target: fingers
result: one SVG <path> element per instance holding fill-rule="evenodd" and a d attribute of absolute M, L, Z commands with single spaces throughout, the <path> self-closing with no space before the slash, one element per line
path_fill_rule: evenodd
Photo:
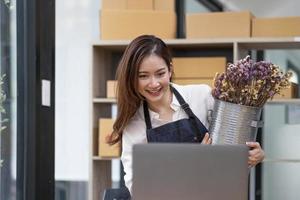
<path fill-rule="evenodd" d="M 255 166 L 258 162 L 257 151 L 252 150 L 250 151 L 249 152 L 248 161 L 248 165 L 251 167 Z"/>
<path fill-rule="evenodd" d="M 210 134 L 206 133 L 203 139 L 203 142 L 207 143 L 209 139 L 209 135 Z"/>
<path fill-rule="evenodd" d="M 246 142 L 246 145 L 253 148 L 261 148 L 259 143 L 257 142 Z"/>
<path fill-rule="evenodd" d="M 212 138 L 209 138 L 207 145 L 208 144 L 212 144 Z"/>
<path fill-rule="evenodd" d="M 202 144 L 211 144 L 212 143 L 212 139 L 210 138 L 208 133 L 206 133 L 201 143 Z"/>
<path fill-rule="evenodd" d="M 250 156 L 248 156 L 248 164 L 249 168 L 252 167 L 254 167 L 256 164 L 256 162 L 254 158 Z"/>
<path fill-rule="evenodd" d="M 252 167 L 256 165 L 261 162 L 264 158 L 264 152 L 261 147 L 259 143 L 257 142 L 246 142 L 247 146 L 251 147 L 251 150 L 249 150 L 248 164 L 251 168 Z"/>

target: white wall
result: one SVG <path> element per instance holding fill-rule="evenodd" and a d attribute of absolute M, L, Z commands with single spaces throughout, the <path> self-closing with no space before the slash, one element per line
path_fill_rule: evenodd
<path fill-rule="evenodd" d="M 89 128 L 91 117 L 89 113 L 90 97 L 91 93 L 90 82 L 91 56 L 91 46 L 92 42 L 99 38 L 99 23 L 98 16 L 100 5 L 100 0 L 65 0 L 63 1 L 56 1 L 56 90 L 55 129 L 55 176 L 56 180 L 69 180 L 84 181 L 88 180 L 88 173 L 90 145 L 89 142 L 90 135 Z"/>

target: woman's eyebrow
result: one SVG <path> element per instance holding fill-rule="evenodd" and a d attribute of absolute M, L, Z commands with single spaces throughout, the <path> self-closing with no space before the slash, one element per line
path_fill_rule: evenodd
<path fill-rule="evenodd" d="M 165 70 L 165 67 L 159 69 L 155 72 L 159 72 Z"/>
<path fill-rule="evenodd" d="M 138 72 L 139 74 L 144 73 L 150 73 L 146 71 L 140 71 Z"/>
<path fill-rule="evenodd" d="M 166 69 L 167 68 L 163 67 L 155 71 L 155 73 L 162 71 Z M 137 73 L 150 73 L 147 71 L 140 71 Z"/>

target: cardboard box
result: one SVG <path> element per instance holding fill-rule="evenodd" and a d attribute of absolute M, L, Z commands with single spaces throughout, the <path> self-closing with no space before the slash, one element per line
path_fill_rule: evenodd
<path fill-rule="evenodd" d="M 123 10 L 127 8 L 127 0 L 102 0 L 102 10 Z"/>
<path fill-rule="evenodd" d="M 187 14 L 186 19 L 186 38 L 219 38 L 242 37 L 251 37 L 251 24 L 252 14 L 247 11 L 242 12 L 220 12 L 192 14 Z"/>
<path fill-rule="evenodd" d="M 112 119 L 103 118 L 99 119 L 99 149 L 98 153 L 100 157 L 120 157 L 121 148 L 120 142 L 116 144 L 112 145 L 107 144 L 106 141 L 106 137 L 112 133 L 113 129 L 113 125 L 114 121 L 113 119 Z"/>
<path fill-rule="evenodd" d="M 199 84 L 205 84 L 211 86 L 209 87 L 213 87 L 213 78 L 207 79 L 204 78 L 192 79 L 177 78 L 172 81 L 175 83 L 181 85 Z"/>
<path fill-rule="evenodd" d="M 116 98 L 116 97 L 117 81 L 115 80 L 108 80 L 106 84 L 106 90 L 107 88 L 106 93 L 106 97 L 109 98 Z"/>
<path fill-rule="evenodd" d="M 187 57 L 181 58 L 175 57 L 177 58 L 173 58 L 173 66 L 174 68 L 175 78 L 214 78 L 217 72 L 221 73 L 225 71 L 226 65 L 226 58 L 224 57 Z"/>
<path fill-rule="evenodd" d="M 153 10 L 153 0 L 127 0 L 127 9 L 140 10 Z"/>
<path fill-rule="evenodd" d="M 254 18 L 252 21 L 252 37 L 284 37 L 288 36 L 291 37 L 300 36 L 300 17 L 282 17 L 280 18 Z"/>
<path fill-rule="evenodd" d="M 298 84 L 294 83 L 291 83 L 291 84 L 290 88 L 285 89 L 280 93 L 282 94 L 277 94 L 272 98 L 275 99 L 284 99 L 297 98 L 298 96 L 298 86 L 299 88 Z"/>
<path fill-rule="evenodd" d="M 154 0 L 154 10 L 172 11 L 175 11 L 175 0 Z"/>
<path fill-rule="evenodd" d="M 131 10 L 102 10 L 100 13 L 100 27 L 101 39 L 107 40 L 114 39 L 133 39 L 140 35 L 145 34 L 152 34 L 157 36 L 163 39 L 174 39 L 176 36 L 176 13 L 174 12 L 161 11 Z"/>

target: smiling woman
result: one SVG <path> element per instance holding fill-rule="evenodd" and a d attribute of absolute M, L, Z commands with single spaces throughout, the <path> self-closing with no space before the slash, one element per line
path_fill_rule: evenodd
<path fill-rule="evenodd" d="M 211 140 L 207 132 L 206 109 L 212 106 L 213 100 L 210 94 L 210 88 L 205 85 L 181 86 L 171 83 L 173 69 L 172 58 L 167 45 L 158 37 L 151 35 L 143 35 L 134 39 L 127 47 L 119 64 L 117 72 L 118 86 L 117 92 L 118 106 L 118 114 L 110 142 L 112 143 L 122 139 L 122 155 L 121 159 L 124 166 L 126 187 L 131 191 L 132 185 L 132 157 L 131 153 L 133 145 L 139 143 L 163 142 L 188 143 L 199 143 L 210 144 Z"/>

